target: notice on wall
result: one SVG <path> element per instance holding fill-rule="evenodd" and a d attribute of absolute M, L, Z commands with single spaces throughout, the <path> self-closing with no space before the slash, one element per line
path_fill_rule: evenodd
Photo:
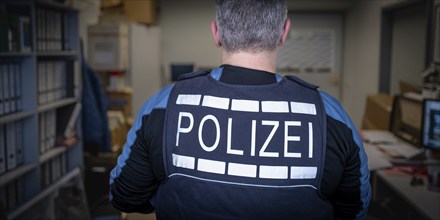
<path fill-rule="evenodd" d="M 293 73 L 332 73 L 335 66 L 335 33 L 331 30 L 305 30 L 291 30 L 284 46 L 280 48 L 277 66 L 278 71 Z"/>
<path fill-rule="evenodd" d="M 112 42 L 103 40 L 102 42 L 97 42 L 92 46 L 94 46 L 93 51 L 94 51 L 93 58 L 94 63 L 101 65 L 110 64 L 115 62 L 114 57 L 114 53 L 117 51 Z"/>

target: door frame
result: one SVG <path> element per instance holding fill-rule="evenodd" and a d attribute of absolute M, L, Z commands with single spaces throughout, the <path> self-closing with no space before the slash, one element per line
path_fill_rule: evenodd
<path fill-rule="evenodd" d="M 392 48 L 392 40 L 393 22 L 394 24 L 393 15 L 395 12 L 400 10 L 409 8 L 420 5 L 425 5 L 427 13 L 426 38 L 425 51 L 425 68 L 429 66 L 433 58 L 433 52 L 432 48 L 434 47 L 434 39 L 432 27 L 433 27 L 433 12 L 434 0 L 413 0 L 411 1 L 406 1 L 382 8 L 381 17 L 381 27 L 380 46 L 379 83 L 379 87 L 378 89 L 380 93 L 390 94 L 391 80 L 391 70 Z"/>

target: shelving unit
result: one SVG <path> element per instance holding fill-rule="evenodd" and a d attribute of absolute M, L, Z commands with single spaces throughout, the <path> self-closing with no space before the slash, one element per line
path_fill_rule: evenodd
<path fill-rule="evenodd" d="M 60 187 L 73 179 L 81 185 L 81 172 L 83 164 L 80 118 L 76 119 L 76 141 L 68 146 L 56 146 L 56 140 L 64 135 L 65 125 L 69 120 L 74 106 L 80 102 L 81 85 L 80 58 L 78 19 L 78 11 L 62 4 L 48 0 L 5 0 L 0 2 L 0 20 L 5 19 L 9 22 L 19 19 L 18 27 L 20 31 L 11 28 L 7 34 L 12 33 L 13 39 L 6 39 L 8 44 L 6 50 L 4 43 L 2 22 L 0 21 L 0 84 L 3 75 L 13 74 L 15 89 L 10 88 L 15 96 L 8 99 L 0 94 L 0 108 L 5 107 L 1 104 L 9 100 L 11 105 L 16 105 L 17 109 L 6 114 L 0 112 L 0 140 L 3 144 L 0 148 L 5 154 L 2 161 L 0 152 L 0 206 L 0 210 L 6 210 L 7 219 L 15 219 L 20 216 L 33 216 L 28 210 L 37 203 L 41 203 L 43 198 L 51 200 L 42 204 L 47 207 L 36 216 L 55 216 L 55 213 L 43 213 L 53 211 L 57 205 L 54 201 L 55 196 L 50 196 L 50 193 L 59 193 Z M 8 167 L 6 163 L 12 159 L 17 160 L 16 165 Z M 22 44 L 25 34 L 30 39 L 28 45 Z M 14 127 L 19 133 L 7 132 L 9 127 Z M 18 40 L 20 45 L 16 48 L 10 46 Z M 8 157 L 14 148 L 14 157 Z M 2 172 L 1 165 L 4 160 L 5 168 Z M 46 96 L 44 102 L 40 101 L 41 96 Z M 0 89 L 5 90 L 5 84 L 1 84 Z M 28 22 L 27 26 L 23 26 L 23 20 Z M 47 144 L 45 151 L 40 149 Z M 27 34 L 21 33 L 24 29 Z M 7 23 L 9 28 L 12 23 Z"/>
<path fill-rule="evenodd" d="M 14 180 L 32 170 L 37 166 L 34 164 L 30 164 L 28 165 L 22 165 L 11 172 L 7 172 L 6 174 L 2 175 L 2 177 L 0 180 L 0 185 L 4 185 Z"/>
<path fill-rule="evenodd" d="M 52 52 L 54 51 L 49 51 L 47 52 L 38 52 L 37 55 L 39 57 L 73 57 L 77 56 L 77 52 L 73 51 L 58 51 Z"/>
<path fill-rule="evenodd" d="M 31 56 L 34 54 L 31 52 L 0 52 L 0 58 L 15 57 L 26 57 Z"/>
<path fill-rule="evenodd" d="M 20 120 L 31 116 L 35 114 L 35 112 L 31 111 L 22 111 L 24 112 L 20 112 L 7 115 L 7 117 L 5 116 L 0 117 L 0 124 L 5 124 L 11 122 Z"/>
<path fill-rule="evenodd" d="M 56 101 L 46 104 L 38 106 L 38 112 L 42 112 L 66 106 L 77 103 L 79 100 L 79 99 L 75 97 L 76 98 L 66 98 Z"/>
<path fill-rule="evenodd" d="M 57 146 L 57 147 L 52 149 L 45 153 L 40 155 L 39 159 L 39 163 L 41 164 L 59 155 L 64 153 L 71 148 L 75 146 L 75 144 L 74 144 L 70 146 Z"/>
<path fill-rule="evenodd" d="M 59 188 L 64 186 L 70 182 L 74 184 L 79 186 L 80 190 L 84 191 L 82 184 L 79 183 L 82 182 L 81 174 L 81 170 L 79 168 L 75 168 L 65 175 L 58 181 L 49 187 L 48 187 L 42 191 L 37 195 L 9 214 L 9 219 L 29 219 L 29 217 L 35 218 L 35 214 L 30 216 L 26 212 L 31 209 L 35 209 L 39 210 L 34 207 L 39 204 L 43 200 L 48 199 L 53 200 L 53 195 L 56 194 Z M 84 214 L 83 219 L 89 219 L 90 217 L 88 213 L 87 206 L 83 204 Z M 34 212 L 31 210 L 29 213 Z M 73 216 L 68 216 L 71 217 Z"/>

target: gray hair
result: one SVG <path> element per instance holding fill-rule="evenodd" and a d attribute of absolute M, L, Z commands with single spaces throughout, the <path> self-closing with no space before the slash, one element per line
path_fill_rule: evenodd
<path fill-rule="evenodd" d="M 272 51 L 276 49 L 283 32 L 283 26 L 287 16 L 287 4 L 286 0 L 216 0 L 216 19 L 220 41 L 224 49 L 228 52 L 238 52 L 240 51 L 251 52 Z"/>

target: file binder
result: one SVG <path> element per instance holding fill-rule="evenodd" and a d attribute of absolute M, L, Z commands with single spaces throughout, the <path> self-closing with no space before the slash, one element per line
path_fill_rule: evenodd
<path fill-rule="evenodd" d="M 15 127 L 15 135 L 16 141 L 15 139 L 16 147 L 16 160 L 17 166 L 22 165 L 24 162 L 23 142 L 23 122 L 21 121 L 17 121 Z"/>
<path fill-rule="evenodd" d="M 7 170 L 11 170 L 17 167 L 16 158 L 16 148 L 15 127 L 15 123 L 11 122 L 13 123 L 10 123 L 6 124 L 6 151 L 7 159 L 6 157 L 7 166 Z"/>
<path fill-rule="evenodd" d="M 2 70 L 3 86 L 4 108 L 4 114 L 9 114 L 10 112 L 10 106 L 9 81 L 9 73 L 8 66 L 9 65 L 5 64 L 3 65 L 2 66 Z"/>
<path fill-rule="evenodd" d="M 6 172 L 6 148 L 5 139 L 4 126 L 2 125 L 0 125 L 0 175 L 1 175 Z"/>

